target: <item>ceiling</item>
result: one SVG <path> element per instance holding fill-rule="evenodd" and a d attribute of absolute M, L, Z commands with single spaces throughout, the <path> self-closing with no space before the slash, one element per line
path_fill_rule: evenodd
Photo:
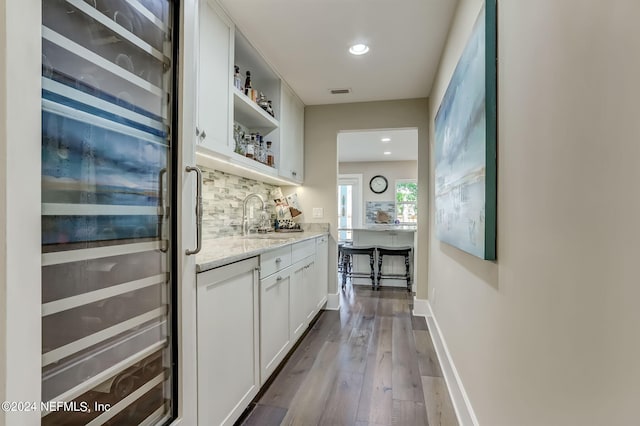
<path fill-rule="evenodd" d="M 363 131 L 353 132 L 342 132 L 338 134 L 338 162 L 364 162 L 417 160 L 418 150 L 418 133 L 417 129 L 392 129 L 388 130 Z M 386 143 L 380 140 L 384 138 L 392 139 Z M 385 156 L 383 152 L 390 152 L 391 154 Z"/>
<path fill-rule="evenodd" d="M 456 0 L 219 0 L 241 31 L 291 86 L 306 105 L 311 105 L 428 97 L 456 5 Z M 362 56 L 354 56 L 348 53 L 348 48 L 355 43 L 364 43 L 370 46 L 370 52 Z M 329 89 L 350 88 L 352 93 L 332 96 Z"/>

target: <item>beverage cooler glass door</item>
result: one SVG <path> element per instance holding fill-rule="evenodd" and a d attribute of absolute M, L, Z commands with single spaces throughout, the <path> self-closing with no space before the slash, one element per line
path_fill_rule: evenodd
<path fill-rule="evenodd" d="M 175 284 L 172 272 L 176 254 L 172 237 L 174 225 L 176 151 L 171 138 L 175 113 L 175 63 L 176 3 L 169 0 L 42 0 L 42 366 L 42 401 L 60 403 L 57 408 L 42 412 L 42 425 L 143 425 L 168 424 L 175 416 L 175 347 L 174 314 Z"/>

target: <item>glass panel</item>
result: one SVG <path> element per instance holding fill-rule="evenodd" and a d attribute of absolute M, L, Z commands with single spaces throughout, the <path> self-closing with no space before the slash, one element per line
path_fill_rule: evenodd
<path fill-rule="evenodd" d="M 169 103 L 174 76 L 172 52 L 172 1 L 164 0 L 43 0 L 42 115 L 42 401 L 68 402 L 68 406 L 42 415 L 42 425 L 82 425 L 92 422 L 111 425 L 153 424 L 170 419 L 174 411 L 172 358 L 171 297 L 174 290 L 170 268 L 173 250 L 168 209 L 172 195 L 171 107 Z"/>
<path fill-rule="evenodd" d="M 338 213 L 339 219 L 338 224 L 338 228 L 353 228 L 353 185 L 339 185 L 338 189 L 339 197 Z M 348 230 L 340 230 L 338 233 L 339 241 L 352 240 L 352 231 Z"/>

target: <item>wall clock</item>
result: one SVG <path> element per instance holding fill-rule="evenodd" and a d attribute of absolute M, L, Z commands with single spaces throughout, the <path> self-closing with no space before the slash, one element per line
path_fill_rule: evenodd
<path fill-rule="evenodd" d="M 369 184 L 371 191 L 377 194 L 380 194 L 386 191 L 388 187 L 388 182 L 386 178 L 384 176 L 380 175 L 376 175 L 371 179 Z"/>

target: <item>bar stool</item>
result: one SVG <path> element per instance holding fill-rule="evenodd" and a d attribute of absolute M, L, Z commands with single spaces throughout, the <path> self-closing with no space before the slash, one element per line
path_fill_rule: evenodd
<path fill-rule="evenodd" d="M 343 240 L 338 242 L 338 272 L 340 273 L 344 272 L 343 267 L 343 250 L 342 252 L 343 247 L 348 246 L 352 246 L 354 241 L 350 240 Z"/>
<path fill-rule="evenodd" d="M 342 288 L 345 289 L 347 276 L 350 277 L 367 277 L 371 279 L 372 285 L 372 289 L 375 289 L 375 260 L 376 246 L 348 246 L 344 245 L 341 249 L 342 257 Z M 368 255 L 371 272 L 369 274 L 362 272 L 353 272 L 352 267 L 353 255 Z"/>
<path fill-rule="evenodd" d="M 411 246 L 395 247 L 387 247 L 377 246 L 378 258 L 377 287 L 380 288 L 380 280 L 383 278 L 403 278 L 407 280 L 407 289 L 410 293 L 411 289 L 410 258 L 412 248 Z M 405 261 L 405 274 L 382 274 L 382 265 L 384 256 L 403 256 Z"/>

